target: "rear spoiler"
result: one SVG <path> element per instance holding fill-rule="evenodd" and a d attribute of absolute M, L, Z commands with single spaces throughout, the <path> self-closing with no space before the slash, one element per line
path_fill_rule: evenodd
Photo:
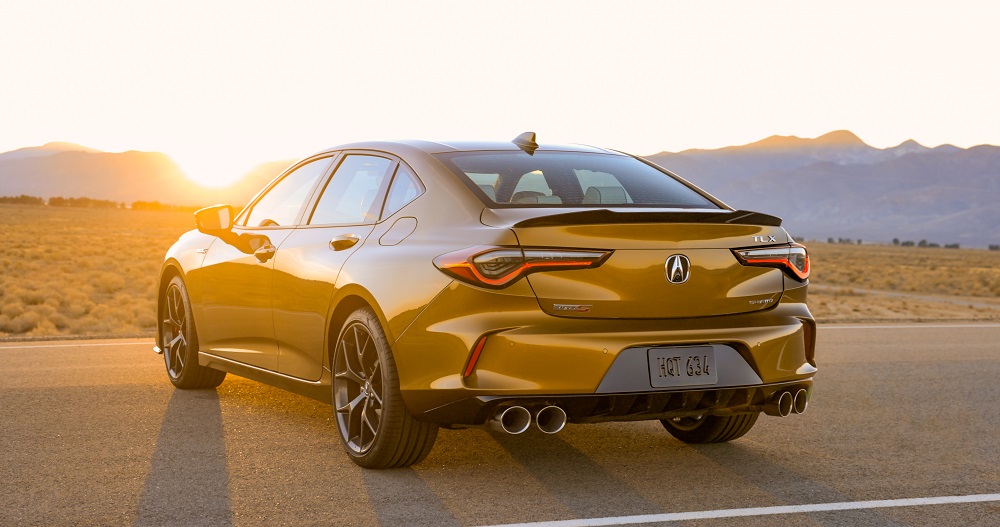
<path fill-rule="evenodd" d="M 768 226 L 781 226 L 782 222 L 781 218 L 761 213 L 743 210 L 729 211 L 700 211 L 682 212 L 678 211 L 660 212 L 641 211 L 633 212 L 622 212 L 605 209 L 580 211 L 529 218 L 516 223 L 512 227 L 531 227 L 600 224 L 640 224 L 661 223 L 730 224 Z"/>

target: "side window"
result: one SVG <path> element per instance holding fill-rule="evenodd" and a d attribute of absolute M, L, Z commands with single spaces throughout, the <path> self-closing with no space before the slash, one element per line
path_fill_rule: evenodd
<path fill-rule="evenodd" d="M 365 155 L 348 155 L 337 169 L 324 190 L 309 222 L 312 225 L 373 223 L 377 219 L 380 203 L 375 203 L 387 173 L 393 162 L 387 158 Z"/>
<path fill-rule="evenodd" d="M 389 217 L 423 193 L 424 187 L 416 177 L 404 166 L 400 164 L 388 193 L 382 217 Z"/>
<path fill-rule="evenodd" d="M 288 174 L 257 201 L 247 216 L 245 225 L 250 227 L 271 226 L 292 226 L 319 177 L 325 173 L 331 162 L 331 158 L 322 158 L 303 165 Z"/>

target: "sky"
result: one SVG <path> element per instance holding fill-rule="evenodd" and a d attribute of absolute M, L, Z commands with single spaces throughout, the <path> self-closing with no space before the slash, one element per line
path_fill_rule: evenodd
<path fill-rule="evenodd" d="M 777 134 L 812 137 L 847 128 L 875 147 L 889 147 L 911 138 L 927 146 L 1000 144 L 1000 30 L 1000 2 L 845 1 L 826 2 L 458 1 L 382 2 L 294 1 L 0 1 L 0 152 L 60 140 L 109 151 L 160 151 L 170 155 L 193 180 L 217 185 L 238 178 L 260 162 L 301 157 L 340 143 L 378 139 L 461 139 L 508 140 L 525 131 L 536 131 L 540 142 L 593 144 L 640 154 L 744 144 Z"/>

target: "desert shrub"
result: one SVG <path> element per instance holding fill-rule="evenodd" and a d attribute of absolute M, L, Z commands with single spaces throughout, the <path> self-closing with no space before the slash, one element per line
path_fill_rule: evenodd
<path fill-rule="evenodd" d="M 18 317 L 24 312 L 24 307 L 20 300 L 13 300 L 7 299 L 0 308 L 0 314 L 1 314 L 11 319 Z"/>
<path fill-rule="evenodd" d="M 0 330 L 16 334 L 21 334 L 26 333 L 34 329 L 43 318 L 36 312 L 32 311 L 22 312 L 19 316 L 9 318 Z"/>
<path fill-rule="evenodd" d="M 104 271 L 106 272 L 100 272 L 93 276 L 91 283 L 95 286 L 95 290 L 101 293 L 108 294 L 115 293 L 125 287 L 125 279 L 119 274 Z"/>

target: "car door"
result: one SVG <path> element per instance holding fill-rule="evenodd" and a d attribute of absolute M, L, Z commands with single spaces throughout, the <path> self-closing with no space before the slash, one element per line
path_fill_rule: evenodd
<path fill-rule="evenodd" d="M 202 268 L 191 274 L 200 298 L 193 302 L 201 350 L 242 363 L 276 371 L 278 354 L 274 330 L 272 310 L 273 264 L 276 251 L 298 224 L 310 199 L 334 159 L 328 156 L 304 161 L 287 172 L 264 192 L 239 216 L 231 234 L 214 241 L 208 250 Z"/>
<path fill-rule="evenodd" d="M 346 152 L 328 182 L 315 200 L 315 206 L 299 228 L 290 233 L 280 246 L 274 260 L 274 327 L 279 350 L 278 372 L 304 380 L 318 380 L 321 376 L 328 312 L 339 273 L 347 259 L 363 245 L 379 217 L 389 180 L 397 162 L 389 157 L 367 152 Z"/>

